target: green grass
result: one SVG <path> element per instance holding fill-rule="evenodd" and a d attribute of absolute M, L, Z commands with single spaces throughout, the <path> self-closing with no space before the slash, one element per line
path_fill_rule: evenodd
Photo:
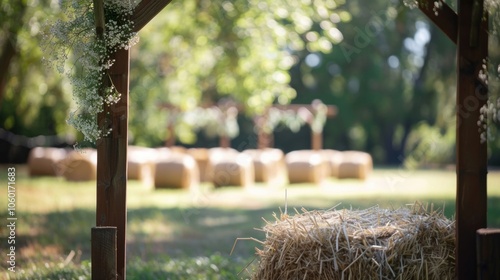
<path fill-rule="evenodd" d="M 196 192 L 177 190 L 155 190 L 146 188 L 136 181 L 128 182 L 127 279 L 239 279 L 248 277 L 245 267 L 252 262 L 258 242 L 243 239 L 249 237 L 264 241 L 264 233 L 255 229 L 264 226 L 264 220 L 273 220 L 273 214 L 285 210 L 285 204 L 289 213 L 293 213 L 294 209 L 328 209 L 338 204 L 337 208 L 366 208 L 376 205 L 383 207 L 398 208 L 419 201 L 443 209 L 446 215 L 452 219 L 455 209 L 455 172 L 448 170 L 406 170 L 394 169 L 376 169 L 368 181 L 348 180 L 330 180 L 320 186 L 302 184 L 283 187 L 267 187 L 260 185 L 246 189 L 231 187 L 214 190 L 206 183 Z M 69 183 L 60 178 L 28 178 L 23 166 L 18 166 L 16 178 L 17 196 L 16 274 L 6 272 L 7 264 L 3 259 L 0 266 L 0 279 L 90 279 L 90 228 L 95 225 L 95 183 Z M 488 226 L 500 228 L 500 171 L 495 171 L 488 174 Z M 6 195 L 0 195 L 0 220 L 6 222 Z M 3 226 L 0 231 L 1 240 L 0 255 L 6 256 L 7 245 L 5 239 L 6 231 Z M 0 182 L 6 186 L 6 167 L 0 167 Z M 233 255 L 229 253 L 238 238 Z M 255 265 L 256 260 L 247 269 Z"/>

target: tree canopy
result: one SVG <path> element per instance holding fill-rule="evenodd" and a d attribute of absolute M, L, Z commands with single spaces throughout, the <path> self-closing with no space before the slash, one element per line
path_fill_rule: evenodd
<path fill-rule="evenodd" d="M 139 33 L 140 42 L 132 48 L 131 68 L 130 119 L 131 143 L 153 146 L 161 145 L 167 136 L 166 123 L 174 118 L 173 111 L 161 110 L 160 106 L 167 103 L 177 106 L 180 111 L 191 111 L 198 106 L 207 106 L 223 101 L 239 102 L 245 108 L 238 119 L 240 125 L 238 141 L 253 133 L 251 116 L 262 112 L 266 106 L 275 103 L 310 103 L 316 98 L 339 109 L 337 118 L 327 120 L 324 135 L 324 148 L 367 150 L 380 162 L 400 163 L 407 159 L 445 163 L 453 161 L 455 93 L 455 46 L 416 10 L 411 10 L 399 3 L 383 1 L 345 1 L 303 0 L 299 1 L 245 0 L 228 1 L 174 1 Z M 0 77 L 4 86 L 0 90 L 0 127 L 15 134 L 30 136 L 75 133 L 66 124 L 71 102 L 71 88 L 67 80 L 42 65 L 43 51 L 38 47 L 43 39 L 39 34 L 47 17 L 62 17 L 58 2 L 24 0 L 15 2 L 2 1 L 0 40 L 1 49 L 0 60 L 8 62 Z M 193 143 L 197 135 L 188 121 L 178 121 L 176 135 L 186 143 Z M 302 129 L 294 138 L 294 147 L 309 148 L 310 130 Z M 492 36 L 490 50 L 490 65 L 499 65 L 498 36 Z M 492 93 L 498 92 L 497 69 L 490 69 L 490 88 Z M 491 151 L 500 151 L 500 141 L 497 137 L 490 142 Z M 286 151 L 292 142 L 280 142 L 278 136 L 276 144 Z M 499 17 L 490 17 L 495 22 Z"/>

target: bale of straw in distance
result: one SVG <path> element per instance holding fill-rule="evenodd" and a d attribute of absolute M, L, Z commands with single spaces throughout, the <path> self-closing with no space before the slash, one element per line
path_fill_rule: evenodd
<path fill-rule="evenodd" d="M 338 172 L 337 177 L 341 179 L 345 178 L 366 179 L 373 169 L 373 164 L 371 155 L 367 153 L 358 151 L 343 151 L 342 154 L 342 160 L 338 166 Z"/>
<path fill-rule="evenodd" d="M 185 154 L 178 154 L 172 153 L 168 158 L 157 161 L 155 165 L 154 185 L 156 189 L 163 188 L 190 189 L 198 187 L 199 183 L 199 171 L 196 162 L 192 156 Z"/>
<path fill-rule="evenodd" d="M 326 163 L 323 157 L 320 152 L 311 150 L 296 150 L 298 151 L 293 151 L 286 154 L 285 158 L 288 174 L 288 179 L 290 184 L 299 183 L 309 183 L 320 184 L 326 177 Z"/>
<path fill-rule="evenodd" d="M 292 217 L 282 217 L 275 222 L 268 222 L 262 230 L 267 234 L 262 249 L 256 249 L 260 260 L 257 270 L 252 275 L 253 280 L 321 279 L 325 280 L 344 279 L 401 279 L 406 280 L 429 279 L 442 280 L 455 278 L 454 255 L 455 246 L 454 223 L 446 218 L 441 212 L 425 211 L 421 205 L 416 204 L 411 208 L 404 208 L 396 210 L 387 210 L 376 207 L 365 210 L 352 210 L 304 211 Z"/>
<path fill-rule="evenodd" d="M 209 176 L 208 178 L 207 170 L 209 159 L 209 150 L 206 148 L 191 148 L 187 150 L 187 154 L 191 155 L 196 161 L 197 163 L 200 174 L 200 180 L 201 182 L 205 182 L 209 181 Z"/>
<path fill-rule="evenodd" d="M 284 155 L 282 151 L 278 149 L 272 148 L 267 148 L 263 149 L 247 149 L 242 152 L 251 156 L 253 161 L 255 176 L 255 182 L 263 182 L 268 183 L 274 185 L 281 185 L 285 183 L 286 178 L 286 167 L 284 163 Z"/>
<path fill-rule="evenodd" d="M 89 148 L 70 152 L 64 160 L 60 164 L 63 176 L 66 180 L 71 181 L 89 181 L 96 180 L 97 176 L 97 150 Z"/>
<path fill-rule="evenodd" d="M 128 179 L 138 180 L 142 182 L 142 184 L 148 187 L 153 186 L 154 176 L 154 164 L 157 156 L 155 149 L 143 147 L 135 146 L 129 146 L 127 155 L 128 159 Z"/>
<path fill-rule="evenodd" d="M 59 148 L 35 147 L 30 151 L 27 164 L 28 164 L 29 176 L 57 176 L 61 175 L 58 167 L 58 163 L 65 159 L 67 152 L 65 149 Z"/>
<path fill-rule="evenodd" d="M 211 162 L 210 167 L 210 172 L 213 183 L 215 187 L 228 186 L 241 186 L 246 187 L 250 186 L 254 184 L 254 168 L 252 160 L 250 156 L 242 153 L 236 154 L 229 154 L 223 159 L 218 160 Z"/>
<path fill-rule="evenodd" d="M 339 171 L 339 166 L 342 161 L 343 156 L 343 152 L 336 150 L 329 149 L 325 149 L 320 151 L 326 162 L 327 166 L 327 170 L 326 172 L 327 176 L 332 177 L 338 177 Z"/>

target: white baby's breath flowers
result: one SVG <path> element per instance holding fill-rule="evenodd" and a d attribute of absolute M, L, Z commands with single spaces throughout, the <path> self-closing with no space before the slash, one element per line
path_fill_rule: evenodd
<path fill-rule="evenodd" d="M 68 77 L 72 85 L 73 97 L 76 107 L 69 115 L 67 123 L 73 126 L 84 135 L 84 141 L 95 142 L 99 139 L 108 135 L 111 130 L 100 127 L 97 121 L 97 115 L 104 111 L 105 106 L 111 106 L 119 102 L 121 95 L 112 85 L 104 89 L 103 84 L 108 71 L 115 62 L 112 58 L 112 54 L 121 49 L 128 49 L 139 41 L 133 29 L 134 24 L 129 18 L 139 1 L 113 0 L 104 0 L 105 27 L 102 39 L 97 39 L 92 1 L 83 0 L 59 1 L 62 14 L 59 19 L 48 23 L 49 29 L 45 32 L 42 49 L 46 55 L 44 59 L 62 74 Z"/>
<path fill-rule="evenodd" d="M 480 138 L 482 143 L 493 140 L 494 138 L 492 131 L 491 123 L 500 123 L 500 98 L 491 96 L 487 102 L 484 106 L 480 108 L 480 114 L 479 119 L 477 122 L 478 126 L 478 130 L 480 134 Z M 486 58 L 483 62 L 483 66 L 479 73 L 479 78 L 485 85 L 489 85 L 489 81 L 488 66 L 489 62 Z M 500 65 L 498 65 L 496 78 L 498 80 L 500 77 Z"/>

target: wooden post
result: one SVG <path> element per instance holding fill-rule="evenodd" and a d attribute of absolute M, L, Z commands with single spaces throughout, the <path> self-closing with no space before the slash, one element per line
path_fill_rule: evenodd
<path fill-rule="evenodd" d="M 171 147 L 175 145 L 176 139 L 175 131 L 175 127 L 173 123 L 169 123 L 167 127 L 167 137 L 165 142 L 165 146 L 167 147 Z"/>
<path fill-rule="evenodd" d="M 488 56 L 488 19 L 483 20 L 483 0 L 458 0 L 458 9 L 457 70 L 456 147 L 457 158 L 456 162 L 457 182 L 456 205 L 456 272 L 459 280 L 476 279 L 476 230 L 487 227 L 487 143 L 481 143 L 477 123 L 480 115 L 479 110 L 487 102 L 487 87 L 479 79 L 479 72 L 482 68 L 483 60 Z"/>
<path fill-rule="evenodd" d="M 323 135 L 324 134 L 315 132 L 311 129 L 311 132 L 312 150 L 321 150 L 323 145 L 323 141 L 322 137 Z"/>
<path fill-rule="evenodd" d="M 478 230 L 476 235 L 477 241 L 477 280 L 496 280 L 500 279 L 500 229 L 483 228 Z"/>
<path fill-rule="evenodd" d="M 117 227 L 93 227 L 91 231 L 91 260 L 92 258 L 91 274 L 93 280 L 113 280 L 117 279 L 117 256 L 116 252 L 117 248 Z"/>
<path fill-rule="evenodd" d="M 485 104 L 487 97 L 487 86 L 479 80 L 478 75 L 482 65 L 482 60 L 488 56 L 488 21 L 487 14 L 483 14 L 484 0 L 458 0 L 458 14 L 445 3 L 441 2 L 442 6 L 436 15 L 433 9 L 433 1 L 419 1 L 419 9 L 425 14 L 457 45 L 457 82 L 456 135 L 456 163 L 457 181 L 456 204 L 456 272 L 458 279 L 463 280 L 475 279 L 477 275 L 475 262 L 476 258 L 476 230 L 486 227 L 487 219 L 487 145 L 481 143 L 477 124 L 480 108 Z"/>
<path fill-rule="evenodd" d="M 107 74 L 103 75 L 103 84 L 100 89 L 100 94 L 104 94 L 105 87 L 110 87 L 112 82 L 122 96 L 117 104 L 110 106 L 103 104 L 103 112 L 98 115 L 99 128 L 105 130 L 111 129 L 111 134 L 97 141 L 98 160 L 97 167 L 96 228 L 92 228 L 92 279 L 125 279 L 125 240 L 126 218 L 126 189 L 127 167 L 126 155 L 127 149 L 128 109 L 128 50 L 113 54 L 116 61 L 108 73 L 111 81 Z M 103 0 L 94 0 L 94 12 L 97 38 L 102 39 L 105 31 L 104 5 Z M 115 229 L 111 232 L 110 227 L 99 230 L 104 226 L 111 226 Z M 113 244 L 103 244 L 112 240 Z M 107 251 L 103 252 L 99 247 L 103 247 Z M 109 237 L 112 233 L 115 237 Z"/>
<path fill-rule="evenodd" d="M 219 147 L 226 148 L 227 148 L 231 147 L 230 143 L 230 138 L 226 135 L 222 135 L 220 136 L 219 137 Z"/>
<path fill-rule="evenodd" d="M 102 138 L 97 142 L 98 159 L 97 168 L 97 201 L 96 226 L 113 226 L 117 227 L 117 267 L 118 279 L 125 279 L 126 240 L 125 242 L 127 213 L 126 208 L 127 170 L 128 119 L 129 79 L 129 50 L 120 50 L 112 56 L 116 61 L 108 72 L 116 89 L 121 95 L 120 101 L 116 104 L 106 108 L 104 112 L 98 115 L 98 120 L 100 125 L 105 127 L 109 125 L 112 130 L 110 135 Z"/>
<path fill-rule="evenodd" d="M 266 132 L 263 127 L 265 124 L 267 120 L 267 112 L 265 115 L 259 116 L 255 118 L 255 127 L 257 135 L 257 142 L 258 140 L 257 147 L 259 149 L 264 149 L 268 148 L 273 147 L 273 135 Z"/>
<path fill-rule="evenodd" d="M 98 124 L 101 129 L 111 129 L 111 133 L 97 141 L 98 160 L 97 165 L 97 180 L 96 223 L 97 227 L 108 226 L 116 227 L 116 271 L 117 279 L 126 280 L 126 235 L 127 213 L 126 205 L 127 169 L 128 121 L 130 50 L 119 50 L 110 57 L 115 61 L 107 73 L 110 79 L 105 78 L 105 87 L 112 83 L 121 96 L 119 102 L 111 106 L 103 105 L 103 112 L 98 115 Z M 172 1 L 170 0 L 143 0 L 137 6 L 131 18 L 135 24 L 134 31 L 138 31 L 167 5 Z M 98 37 L 103 35 L 105 24 L 103 0 L 94 0 L 94 10 L 96 22 L 96 31 Z M 92 259 L 93 264 L 99 261 Z"/>
<path fill-rule="evenodd" d="M 259 140 L 258 147 L 262 149 L 271 146 L 273 141 L 273 136 L 264 132 L 262 128 L 263 123 L 266 121 L 267 115 L 267 111 L 263 116 L 258 117 L 256 122 L 258 129 L 258 136 Z M 295 112 L 299 112 L 299 110 L 306 110 L 312 115 L 315 113 L 312 113 L 314 109 L 312 105 L 308 104 L 290 104 L 288 105 L 274 105 L 271 107 L 281 110 L 291 110 Z M 312 150 L 321 150 L 323 147 L 323 133 L 315 133 L 311 128 L 311 146 Z M 332 105 L 326 105 L 327 110 L 326 114 L 327 118 L 333 118 L 337 113 L 337 107 Z"/>

